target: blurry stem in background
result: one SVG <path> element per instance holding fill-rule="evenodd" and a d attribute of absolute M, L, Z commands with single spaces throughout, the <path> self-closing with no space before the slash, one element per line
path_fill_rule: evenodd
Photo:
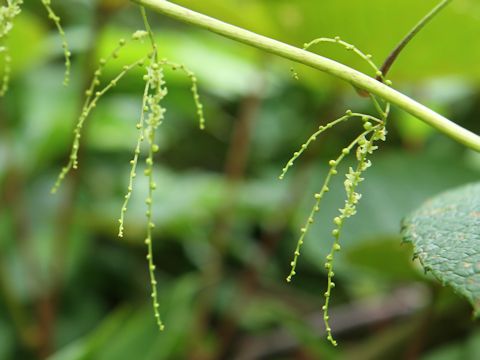
<path fill-rule="evenodd" d="M 54 338 L 55 324 L 57 316 L 57 310 L 59 303 L 59 299 L 63 286 L 66 273 L 67 247 L 68 243 L 67 239 L 71 238 L 72 226 L 75 220 L 75 207 L 73 206 L 76 199 L 79 188 L 79 182 L 81 174 L 80 168 L 72 175 L 69 185 L 65 187 L 61 203 L 59 204 L 53 250 L 54 254 L 53 258 L 55 262 L 50 265 L 50 271 L 51 281 L 48 293 L 44 297 L 38 305 L 40 347 L 43 358 L 47 356 L 51 353 Z M 83 95 L 88 86 L 91 75 L 95 68 L 98 41 L 97 36 L 100 30 L 107 21 L 109 16 L 103 10 L 99 4 L 92 10 L 93 16 L 93 24 L 88 46 L 85 55 L 83 70 L 84 77 L 80 79 L 81 81 L 81 86 L 79 94 Z M 82 137 L 82 141 L 85 141 L 86 137 Z"/>
<path fill-rule="evenodd" d="M 239 283 L 236 288 L 229 307 L 218 326 L 217 333 L 221 335 L 223 349 L 221 349 L 219 358 L 226 358 L 228 351 L 232 350 L 233 341 L 238 334 L 241 319 L 243 312 L 248 305 L 248 299 L 252 299 L 252 294 L 257 292 L 262 285 L 262 276 L 279 244 L 286 233 L 297 211 L 302 198 L 304 198 L 308 189 L 305 185 L 310 177 L 310 172 L 312 168 L 312 164 L 316 162 L 318 158 L 319 147 L 317 146 L 313 151 L 307 154 L 295 175 L 289 185 L 286 198 L 278 208 L 278 212 L 272 216 L 270 220 L 263 226 L 259 237 L 258 246 L 246 263 L 243 271 L 239 276 Z M 287 303 L 291 304 L 290 297 L 297 299 L 299 294 L 292 288 L 288 288 L 291 292 L 287 299 L 282 299 Z M 330 107 L 327 109 L 322 109 L 322 119 L 326 113 L 337 113 Z M 333 95 L 334 99 L 339 97 Z M 333 100 L 330 104 L 334 104 Z"/>
<path fill-rule="evenodd" d="M 24 308 L 17 297 L 16 294 L 11 291 L 11 287 L 4 272 L 3 262 L 0 257 L 0 291 L 1 299 L 7 309 L 12 321 L 13 327 L 18 334 L 21 343 L 28 349 L 34 349 L 36 345 L 36 339 L 31 331 L 29 320 Z"/>
<path fill-rule="evenodd" d="M 312 161 L 317 159 L 316 154 L 309 154 L 292 182 L 285 202 L 278 214 L 266 226 L 259 238 L 258 251 L 254 251 L 255 256 L 250 257 L 243 271 L 239 274 L 237 283 L 232 301 L 223 314 L 222 319 L 216 327 L 216 336 L 219 340 L 220 347 L 217 351 L 215 359 L 228 358 L 229 353 L 232 349 L 232 342 L 237 334 L 242 312 L 247 305 L 251 294 L 256 291 L 261 282 L 261 275 L 286 230 L 287 225 L 295 213 L 298 205 L 306 190 L 305 184 L 308 179 Z M 238 182 L 244 177 L 253 124 L 261 105 L 261 97 L 265 86 L 260 83 L 258 90 L 246 97 L 242 105 L 239 118 L 233 131 L 231 143 L 227 156 L 225 167 L 226 178 L 230 180 L 231 188 L 230 194 L 237 189 Z M 226 212 L 221 212 L 217 222 L 217 236 L 222 231 L 224 245 L 230 231 L 230 222 L 226 223 L 234 214 L 231 210 L 235 203 L 234 193 L 225 206 Z M 203 314 L 203 327 L 207 326 L 206 316 L 212 314 Z M 216 280 L 221 276 L 221 262 L 217 268 L 218 274 Z M 205 339 L 205 333 L 202 338 L 197 335 L 197 339 Z M 214 295 L 210 293 L 210 302 Z M 267 79 L 260 79 L 263 83 Z M 266 64 L 268 59 L 263 59 Z M 222 256 L 217 258 L 222 261 Z"/>
<path fill-rule="evenodd" d="M 443 0 L 415 25 L 410 31 L 400 42 L 387 58 L 381 67 L 382 76 L 386 76 L 394 62 L 405 47 L 440 11 L 449 4 L 453 0 Z M 377 76 L 376 79 L 380 81 L 381 77 Z"/>
<path fill-rule="evenodd" d="M 427 346 L 428 336 L 432 324 L 435 323 L 435 313 L 439 306 L 440 301 L 440 288 L 436 285 L 431 292 L 431 298 L 429 306 L 424 309 L 423 313 L 419 313 L 419 320 L 417 328 L 411 334 L 411 340 L 409 345 L 404 351 L 403 357 L 406 359 L 417 359 L 421 358 L 422 350 Z"/>
<path fill-rule="evenodd" d="M 266 51 L 293 61 L 312 67 L 346 81 L 355 87 L 365 90 L 372 94 L 376 95 L 395 105 L 466 146 L 480 153 L 480 136 L 458 125 L 441 115 L 392 88 L 356 70 L 330 59 L 252 32 L 204 15 L 164 0 L 131 0 L 159 13 L 169 16 L 183 22 L 197 26 L 234 40 Z"/>
<path fill-rule="evenodd" d="M 27 201 L 24 192 L 26 188 L 24 185 L 25 179 L 25 175 L 18 166 L 18 162 L 15 161 L 15 153 L 12 152 L 13 146 L 6 146 L 7 155 L 6 158 L 10 160 L 10 164 L 6 167 L 5 176 L 1 185 L 0 200 L 0 216 L 11 216 L 12 222 L 12 232 L 13 244 L 16 248 L 26 273 L 30 274 L 27 284 L 27 290 L 34 294 L 38 293 L 43 286 L 44 281 L 40 277 L 39 265 L 32 251 L 34 249 L 31 245 L 31 228 L 29 220 L 29 213 L 27 209 Z M 12 288 L 11 277 L 4 274 L 3 261 L 0 257 L 0 294 L 11 316 L 13 325 L 17 333 L 19 338 L 26 348 L 33 351 L 38 349 L 39 338 L 32 330 L 32 326 L 31 317 L 18 295 Z M 8 139 L 10 130 L 7 124 L 8 115 L 4 112 L 2 107 L 0 107 L 0 133 L 6 135 L 5 139 Z M 10 208 L 11 214 L 8 213 Z"/>
<path fill-rule="evenodd" d="M 368 297 L 362 300 L 358 300 L 348 304 L 335 307 L 332 311 L 332 320 L 337 333 L 362 333 L 367 328 L 379 328 L 387 322 L 391 323 L 402 318 L 407 319 L 407 323 L 414 326 L 408 331 L 409 335 L 416 326 L 412 319 L 412 315 L 422 311 L 429 305 L 429 292 L 422 284 L 395 288 L 387 295 Z M 275 358 L 298 347 L 300 341 L 287 329 L 282 327 L 254 336 L 246 336 L 240 343 L 238 347 L 239 351 L 235 359 L 238 360 Z M 309 314 L 305 318 L 305 322 L 309 324 L 313 333 L 321 336 L 324 331 L 323 314 L 319 312 Z M 357 351 L 352 354 L 348 351 L 344 354 L 346 359 L 357 359 L 361 356 Z M 375 347 L 379 346 L 379 337 L 374 337 Z M 376 356 L 372 358 L 389 358 Z"/>
<path fill-rule="evenodd" d="M 258 291 L 262 284 L 262 276 L 285 233 L 288 232 L 288 226 L 296 211 L 301 198 L 305 196 L 306 189 L 305 184 L 308 180 L 310 173 L 309 171 L 313 157 L 309 155 L 309 158 L 303 162 L 300 169 L 295 175 L 287 192 L 288 195 L 279 210 L 266 225 L 262 227 L 258 246 L 248 260 L 243 271 L 239 276 L 239 282 L 229 307 L 219 324 L 217 333 L 221 335 L 223 348 L 218 358 L 225 358 L 232 349 L 233 341 L 238 334 L 239 327 L 243 312 L 249 306 L 248 302 Z M 286 303 L 289 299 L 284 299 Z"/>
<path fill-rule="evenodd" d="M 232 230 L 232 221 L 234 217 L 239 187 L 244 177 L 250 151 L 252 130 L 255 120 L 258 116 L 266 86 L 266 71 L 262 69 L 260 74 L 255 77 L 256 82 L 250 94 L 245 97 L 240 106 L 239 113 L 234 125 L 225 162 L 226 191 L 227 195 L 215 221 L 211 237 L 211 250 L 209 256 L 208 264 L 204 269 L 202 276 L 202 283 L 203 293 L 199 297 L 198 314 L 196 318 L 196 326 L 193 333 L 190 354 L 191 358 L 202 359 L 202 346 L 205 342 L 216 296 L 218 295 L 218 285 L 223 273 L 223 259 L 228 247 L 228 240 Z M 225 344 L 225 334 L 219 332 L 217 336 L 220 346 L 219 353 L 224 353 Z M 262 59 L 262 67 L 265 68 L 266 59 Z M 220 358 L 217 353 L 216 358 Z"/>
<path fill-rule="evenodd" d="M 34 250 L 31 243 L 32 238 L 31 225 L 29 220 L 28 201 L 28 194 L 26 197 L 25 190 L 26 189 L 25 182 L 26 182 L 25 175 L 14 160 L 7 169 L 4 190 L 0 199 L 2 203 L 11 209 L 12 222 L 15 244 L 18 248 L 20 256 L 26 271 L 29 273 L 30 277 L 27 282 L 28 289 L 33 293 L 38 293 L 42 288 L 44 281 L 39 274 L 41 274 L 37 260 L 33 252 Z M 8 154 L 10 159 L 15 159 L 15 154 Z"/>

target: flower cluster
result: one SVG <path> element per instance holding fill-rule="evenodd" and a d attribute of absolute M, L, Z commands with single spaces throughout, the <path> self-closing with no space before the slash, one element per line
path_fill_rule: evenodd
<path fill-rule="evenodd" d="M 345 220 L 355 215 L 357 211 L 357 207 L 362 195 L 356 191 L 360 183 L 364 181 L 363 174 L 367 169 L 371 167 L 371 161 L 366 158 L 379 148 L 374 143 L 379 140 L 385 141 L 386 130 L 382 123 L 374 127 L 365 122 L 364 126 L 365 132 L 361 134 L 357 143 L 356 154 L 357 165 L 355 169 L 350 167 L 345 176 L 344 186 L 346 195 L 345 206 L 339 209 L 339 215 L 333 219 L 335 227 L 332 231 L 332 235 L 334 239 L 331 249 L 326 258 L 325 267 L 328 271 L 327 288 L 325 294 L 325 302 L 322 308 L 324 313 L 324 320 L 327 333 L 327 339 L 334 345 L 338 344 L 333 338 L 331 328 L 329 324 L 329 318 L 328 311 L 331 292 L 335 285 L 333 279 L 335 275 L 333 271 L 334 254 L 340 250 L 341 246 L 339 242 L 342 228 L 344 224 Z"/>
<path fill-rule="evenodd" d="M 133 190 L 139 158 L 142 152 L 142 144 L 146 141 L 148 145 L 147 155 L 145 160 L 146 164 L 144 172 L 148 180 L 148 194 L 146 200 L 146 214 L 147 226 L 145 242 L 147 246 L 147 258 L 151 289 L 152 304 L 156 321 L 160 330 L 165 329 L 160 317 L 155 266 L 153 256 L 153 230 L 155 226 L 153 219 L 153 191 L 157 188 L 154 179 L 154 158 L 159 149 L 156 139 L 156 131 L 163 121 L 165 116 L 166 110 L 162 103 L 168 92 L 164 76 L 164 69 L 180 70 L 190 79 L 193 98 L 199 122 L 200 130 L 205 128 L 205 120 L 203 110 L 198 91 L 196 75 L 183 65 L 176 64 L 164 59 L 158 60 L 158 51 L 153 34 L 146 18 L 145 11 L 141 8 L 146 30 L 139 30 L 134 32 L 129 40 L 121 39 L 116 47 L 108 57 L 100 59 L 98 67 L 88 88 L 85 93 L 86 99 L 74 130 L 74 137 L 68 163 L 63 167 L 52 189 L 52 193 L 56 192 L 67 174 L 78 167 L 78 156 L 82 131 L 86 120 L 97 105 L 100 98 L 117 85 L 120 80 L 135 67 L 145 68 L 143 79 L 145 83 L 142 100 L 142 107 L 139 121 L 135 125 L 138 131 L 138 135 L 133 157 L 130 161 L 131 167 L 127 190 L 120 212 L 118 234 L 119 238 L 124 236 L 124 221 Z M 128 65 L 123 66 L 122 71 L 105 85 L 101 88 L 103 71 L 110 61 L 120 58 L 121 50 L 131 41 L 143 41 L 146 37 L 150 38 L 152 49 L 151 53 Z M 46 6 L 50 5 L 49 0 L 42 0 Z"/>
<path fill-rule="evenodd" d="M 2 5 L 0 8 L 0 56 L 2 56 L 4 64 L 3 71 L 2 80 L 2 84 L 0 88 L 0 97 L 4 96 L 8 90 L 10 78 L 11 68 L 11 58 L 9 54 L 9 50 L 5 43 L 5 39 L 12 29 L 15 17 L 19 15 L 21 11 L 21 5 L 23 4 L 23 0 L 8 0 L 6 5 Z"/>
<path fill-rule="evenodd" d="M 12 29 L 13 27 L 13 21 L 16 16 L 20 14 L 21 10 L 21 5 L 23 4 L 23 0 L 8 0 L 6 5 L 2 5 L 0 8 L 0 40 L 3 40 Z"/>
<path fill-rule="evenodd" d="M 390 109 L 390 104 L 379 102 L 375 96 L 367 93 L 379 115 L 375 116 L 361 113 L 355 113 L 349 110 L 341 117 L 319 128 L 294 154 L 282 170 L 279 178 L 282 179 L 295 162 L 318 136 L 327 130 L 348 120 L 356 118 L 363 122 L 363 130 L 350 144 L 343 148 L 338 157 L 329 161 L 329 169 L 320 191 L 314 194 L 315 201 L 311 211 L 304 225 L 300 230 L 301 233 L 295 249 L 290 272 L 286 279 L 290 283 L 296 272 L 296 268 L 301 249 L 311 225 L 314 223 L 316 213 L 320 210 L 321 201 L 329 189 L 329 185 L 332 177 L 338 174 L 338 167 L 350 153 L 355 152 L 357 163 L 355 168 L 350 167 L 345 175 L 344 183 L 346 198 L 344 207 L 339 210 L 339 214 L 333 220 L 335 227 L 332 231 L 334 241 L 324 264 L 327 274 L 327 288 L 324 294 L 325 302 L 322 308 L 324 313 L 324 321 L 328 339 L 334 346 L 338 345 L 333 337 L 328 314 L 330 298 L 332 290 L 335 286 L 333 279 L 335 275 L 334 270 L 334 254 L 341 250 L 340 239 L 341 231 L 345 221 L 356 214 L 358 204 L 361 198 L 361 194 L 357 192 L 357 188 L 364 179 L 362 175 L 371 165 L 370 160 L 366 158 L 379 148 L 375 143 L 380 140 L 385 141 L 387 132 L 385 128 Z M 306 50 L 316 44 L 323 43 L 331 43 L 338 44 L 357 55 L 366 62 L 374 70 L 374 74 L 387 85 L 391 85 L 391 81 L 384 79 L 382 73 L 372 60 L 372 56 L 364 53 L 352 45 L 337 37 L 333 39 L 327 38 L 320 38 L 304 45 Z M 294 78 L 299 77 L 293 70 Z"/>

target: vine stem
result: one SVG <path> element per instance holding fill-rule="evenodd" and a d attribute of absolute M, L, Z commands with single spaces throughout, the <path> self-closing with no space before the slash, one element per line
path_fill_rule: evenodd
<path fill-rule="evenodd" d="M 456 124 L 445 117 L 405 95 L 367 75 L 340 63 L 330 59 L 281 42 L 255 33 L 199 13 L 165 0 L 130 0 L 138 4 L 149 8 L 154 11 L 186 23 L 197 26 L 231 39 L 308 66 L 319 70 L 341 79 L 356 87 L 378 96 L 395 105 L 464 145 L 480 153 L 480 136 Z"/>

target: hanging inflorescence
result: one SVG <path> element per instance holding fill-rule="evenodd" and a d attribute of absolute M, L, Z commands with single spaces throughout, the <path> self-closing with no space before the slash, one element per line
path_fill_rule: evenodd
<path fill-rule="evenodd" d="M 13 21 L 16 16 L 20 14 L 21 10 L 20 6 L 23 4 L 23 0 L 7 0 L 7 4 L 0 7 L 0 40 L 3 40 L 8 33 L 12 30 L 13 26 Z"/>
<path fill-rule="evenodd" d="M 0 7 L 0 56 L 2 57 L 4 65 L 0 89 L 0 97 L 4 96 L 8 90 L 10 78 L 11 68 L 11 57 L 9 53 L 9 49 L 5 43 L 5 39 L 12 29 L 15 17 L 19 15 L 21 11 L 21 5 L 23 4 L 23 0 L 7 0 L 7 4 Z"/>
<path fill-rule="evenodd" d="M 377 99 L 374 95 L 368 93 L 378 114 L 372 115 L 354 112 L 348 109 L 343 116 L 325 125 L 318 128 L 292 157 L 283 168 L 279 179 L 283 179 L 294 163 L 322 133 L 334 127 L 351 119 L 358 119 L 362 121 L 363 130 L 355 139 L 342 149 L 338 157 L 329 161 L 329 169 L 321 188 L 319 192 L 314 194 L 314 204 L 308 217 L 300 231 L 300 235 L 295 249 L 290 272 L 285 280 L 290 283 L 296 272 L 296 267 L 307 233 L 314 222 L 316 213 L 320 210 L 321 201 L 329 189 L 331 179 L 338 174 L 338 167 L 349 154 L 354 153 L 357 163 L 354 168 L 350 167 L 345 175 L 344 185 L 346 197 L 344 206 L 340 208 L 337 216 L 333 219 L 334 227 L 332 231 L 333 241 L 330 251 L 326 257 L 324 265 L 327 272 L 327 288 L 324 294 L 325 300 L 322 310 L 328 340 L 336 347 L 337 343 L 333 337 L 329 321 L 329 306 L 332 290 L 335 286 L 334 277 L 334 255 L 341 249 L 340 238 L 342 229 L 346 220 L 357 213 L 357 205 L 361 198 L 361 194 L 357 192 L 358 185 L 364 180 L 363 174 L 372 165 L 368 157 L 379 147 L 375 144 L 380 141 L 385 141 L 387 132 L 386 127 L 390 108 L 390 104 Z M 373 61 L 371 55 L 364 53 L 352 45 L 337 37 L 332 39 L 328 38 L 320 38 L 304 45 L 305 51 L 320 43 L 332 43 L 340 45 L 363 59 L 373 70 L 376 77 L 387 85 L 391 85 L 390 81 L 384 78 L 382 73 Z M 298 78 L 297 73 L 292 69 L 293 78 Z"/>
<path fill-rule="evenodd" d="M 9 86 L 11 70 L 11 64 L 12 60 L 9 54 L 9 50 L 5 42 L 7 36 L 13 28 L 13 24 L 15 17 L 19 15 L 21 11 L 21 5 L 23 4 L 23 0 L 7 0 L 7 4 L 0 7 L 0 55 L 3 61 L 3 71 L 0 88 L 0 97 L 4 96 L 8 90 Z M 71 60 L 70 61 L 71 55 L 65 33 L 60 21 L 60 17 L 56 14 L 51 6 L 51 0 L 40 0 L 47 11 L 49 19 L 53 21 L 62 39 L 62 46 L 65 59 L 65 66 L 64 85 L 68 85 L 70 76 Z"/>
<path fill-rule="evenodd" d="M 70 57 L 71 59 L 71 52 L 70 52 L 65 32 L 62 26 L 60 21 L 60 17 L 55 13 L 51 6 L 51 0 L 41 0 L 42 3 L 46 10 L 48 14 L 49 19 L 53 22 L 62 40 L 62 45 L 65 62 L 64 85 L 68 85 L 70 78 L 71 62 Z"/>
<path fill-rule="evenodd" d="M 156 188 L 156 184 L 154 180 L 154 158 L 160 147 L 156 142 L 156 132 L 164 119 L 166 110 L 163 105 L 163 101 L 168 92 L 164 76 L 164 69 L 178 70 L 184 73 L 191 81 L 191 89 L 198 119 L 200 129 L 205 129 L 205 120 L 203 110 L 198 91 L 197 79 L 193 72 L 183 65 L 174 63 L 166 59 L 159 59 L 157 46 L 154 40 L 154 36 L 146 17 L 145 10 L 141 8 L 142 15 L 146 30 L 141 30 L 134 32 L 129 40 L 121 39 L 116 47 L 108 57 L 101 59 L 90 84 L 85 93 L 86 98 L 75 127 L 73 141 L 68 162 L 62 169 L 52 189 L 52 193 L 56 192 L 67 174 L 73 169 L 77 169 L 82 130 L 88 118 L 100 99 L 134 68 L 139 67 L 145 69 L 143 77 L 145 84 L 142 99 L 142 105 L 139 119 L 135 124 L 138 134 L 133 157 L 130 161 L 131 166 L 129 176 L 127 191 L 120 211 L 118 236 L 123 238 L 125 217 L 132 194 L 139 160 L 142 153 L 143 144 L 146 143 L 146 163 L 144 173 L 148 180 L 148 189 L 146 202 L 146 219 L 147 225 L 145 241 L 147 248 L 147 258 L 151 289 L 152 304 L 155 318 L 159 329 L 164 331 L 164 325 L 160 316 L 155 267 L 153 256 L 153 230 L 155 226 L 153 214 L 153 193 Z M 108 82 L 101 81 L 104 69 L 110 62 L 120 57 L 122 50 L 130 41 L 141 41 L 149 37 L 151 44 L 151 52 L 147 55 L 130 64 L 123 66 L 122 70 L 118 75 Z"/>

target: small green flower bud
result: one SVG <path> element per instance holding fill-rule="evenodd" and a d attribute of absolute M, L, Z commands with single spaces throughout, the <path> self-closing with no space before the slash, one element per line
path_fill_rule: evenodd
<path fill-rule="evenodd" d="M 371 130 L 373 126 L 371 122 L 367 121 L 368 122 L 365 122 L 363 126 L 365 130 Z"/>

